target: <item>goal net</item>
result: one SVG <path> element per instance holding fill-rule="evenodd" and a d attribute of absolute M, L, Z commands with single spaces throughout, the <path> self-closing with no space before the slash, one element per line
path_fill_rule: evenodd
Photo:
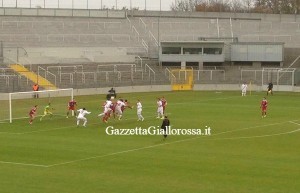
<path fill-rule="evenodd" d="M 275 87 L 274 88 L 275 90 L 280 88 L 280 90 L 290 91 L 294 89 L 293 88 L 295 80 L 295 68 L 264 68 L 260 70 L 252 70 L 242 69 L 241 72 L 241 81 L 246 83 L 250 82 L 255 85 L 259 86 L 263 90 L 265 90 L 270 82 L 272 82 Z"/>
<path fill-rule="evenodd" d="M 38 105 L 36 116 L 38 117 L 42 115 L 44 111 L 44 107 L 51 103 L 51 108 L 53 108 L 52 112 L 54 116 L 66 116 L 67 109 L 68 103 L 73 97 L 73 88 L 69 88 L 67 89 L 47 90 L 39 91 L 25 92 L 21 92 L 9 93 L 7 102 L 5 106 L 2 106 L 2 109 L 5 109 L 0 117 L 0 121 L 8 121 L 8 119 L 11 124 L 13 120 L 20 119 L 29 118 L 29 111 L 36 105 Z M 1 104 L 5 104 L 5 101 L 2 101 Z"/>

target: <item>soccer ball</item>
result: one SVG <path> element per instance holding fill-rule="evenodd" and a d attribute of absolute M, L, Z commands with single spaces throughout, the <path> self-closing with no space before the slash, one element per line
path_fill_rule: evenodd
<path fill-rule="evenodd" d="M 114 98 L 114 96 L 111 96 L 112 101 Z"/>

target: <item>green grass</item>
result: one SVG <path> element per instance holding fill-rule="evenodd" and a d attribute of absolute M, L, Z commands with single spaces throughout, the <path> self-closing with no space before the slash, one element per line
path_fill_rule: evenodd
<path fill-rule="evenodd" d="M 92 193 L 96 192 L 111 193 L 190 193 L 194 192 L 209 193 L 300 193 L 300 171 L 299 167 L 300 159 L 299 149 L 300 145 L 300 122 L 299 101 L 300 93 L 277 93 L 267 98 L 269 102 L 267 118 L 261 118 L 260 109 L 260 102 L 265 93 L 259 92 L 255 93 L 251 96 L 241 97 L 239 92 L 224 92 L 220 93 L 210 92 L 154 92 L 150 93 L 124 94 L 120 95 L 135 104 L 137 98 L 142 99 L 145 122 L 137 122 L 136 110 L 126 110 L 122 121 L 111 120 L 108 124 L 103 124 L 97 116 L 100 111 L 104 96 L 76 96 L 79 107 L 85 107 L 93 113 L 88 116 L 88 127 L 76 127 L 74 117 L 68 119 L 64 118 L 68 98 L 51 99 L 57 115 L 51 120 L 47 117 L 41 122 L 37 119 L 29 126 L 27 118 L 14 120 L 12 124 L 5 122 L 0 124 L 0 193 Z M 173 128 L 197 128 L 204 129 L 206 125 L 211 128 L 212 136 L 169 136 L 166 141 L 162 141 L 162 136 L 107 136 L 104 129 L 109 125 L 119 128 L 128 128 L 156 126 L 161 125 L 161 120 L 156 119 L 156 100 L 157 96 L 165 96 L 168 101 L 167 111 Z M 38 114 L 42 113 L 43 106 L 47 103 L 46 99 L 27 99 L 14 102 L 14 117 L 25 117 L 33 104 L 39 104 Z M 2 102 L 1 107 L 8 105 Z"/>

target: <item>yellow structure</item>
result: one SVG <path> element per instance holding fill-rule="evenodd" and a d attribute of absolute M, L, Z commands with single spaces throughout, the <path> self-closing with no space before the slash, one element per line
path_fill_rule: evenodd
<path fill-rule="evenodd" d="M 193 78 L 193 69 L 174 69 L 170 71 L 173 73 L 171 84 L 172 84 L 172 90 L 193 90 L 194 83 Z"/>
<path fill-rule="evenodd" d="M 49 81 L 43 77 L 31 71 L 30 71 L 22 65 L 18 64 L 11 64 L 10 67 L 12 69 L 19 74 L 24 76 L 36 84 L 40 85 L 39 86 L 44 88 L 48 90 L 53 90 L 57 89 L 57 87 Z"/>

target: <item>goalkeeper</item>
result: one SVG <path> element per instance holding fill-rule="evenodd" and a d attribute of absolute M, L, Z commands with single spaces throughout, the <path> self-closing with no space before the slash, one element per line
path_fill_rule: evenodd
<path fill-rule="evenodd" d="M 50 120 L 51 119 L 53 115 L 54 114 L 50 111 L 55 109 L 51 107 L 51 103 L 48 103 L 47 107 L 46 105 L 44 109 L 44 113 L 41 117 L 40 120 L 41 122 L 43 118 L 48 115 L 50 116 Z"/>

